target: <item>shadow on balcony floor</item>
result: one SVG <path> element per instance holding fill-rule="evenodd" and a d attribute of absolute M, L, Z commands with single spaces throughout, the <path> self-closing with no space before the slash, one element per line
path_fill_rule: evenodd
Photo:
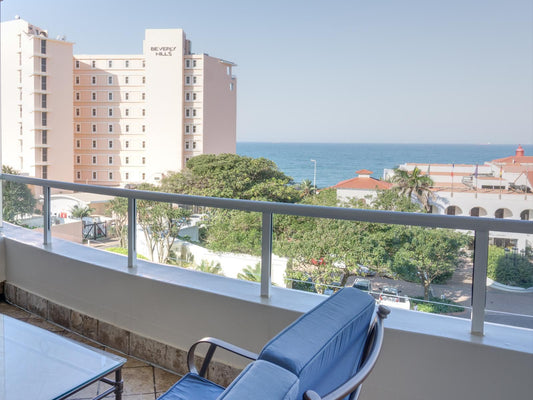
<path fill-rule="evenodd" d="M 124 390 L 123 395 L 123 400 L 153 400 L 163 393 L 179 379 L 179 375 L 171 373 L 142 361 L 125 355 L 110 348 L 88 339 L 80 335 L 53 324 L 40 317 L 29 313 L 0 299 L 0 313 L 34 325 L 85 344 L 119 355 L 127 359 L 123 369 Z M 98 382 L 88 387 L 69 398 L 69 400 L 80 400 L 91 399 L 110 387 L 100 382 Z M 104 397 L 107 399 L 115 399 L 114 394 Z"/>

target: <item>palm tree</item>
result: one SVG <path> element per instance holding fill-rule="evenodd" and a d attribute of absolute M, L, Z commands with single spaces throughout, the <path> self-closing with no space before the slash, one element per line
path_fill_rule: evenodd
<path fill-rule="evenodd" d="M 261 280 L 261 267 L 260 263 L 256 263 L 255 267 L 248 266 L 240 273 L 237 276 L 238 279 L 246 280 L 256 282 L 260 282 Z"/>
<path fill-rule="evenodd" d="M 195 270 L 218 275 L 224 276 L 220 263 L 216 263 L 213 261 L 210 262 L 206 260 L 202 260 L 200 265 L 196 265 L 194 268 Z"/>
<path fill-rule="evenodd" d="M 77 218 L 82 219 L 82 218 L 90 216 L 94 209 L 90 208 L 89 206 L 81 207 L 77 205 L 76 205 L 72 207 L 71 212 L 73 218 Z"/>
<path fill-rule="evenodd" d="M 314 193 L 316 188 L 313 185 L 311 181 L 312 180 L 306 179 L 305 180 L 304 179 L 300 185 L 300 188 L 302 192 L 302 197 L 305 197 L 310 195 Z"/>
<path fill-rule="evenodd" d="M 416 167 L 411 173 L 407 171 L 397 168 L 394 171 L 394 175 L 391 180 L 397 190 L 398 190 L 400 194 L 410 198 L 414 195 L 424 208 L 426 212 L 430 212 L 431 208 L 429 200 L 434 198 L 434 194 L 430 189 L 433 185 L 433 181 L 427 176 L 422 176 L 420 168 Z"/>

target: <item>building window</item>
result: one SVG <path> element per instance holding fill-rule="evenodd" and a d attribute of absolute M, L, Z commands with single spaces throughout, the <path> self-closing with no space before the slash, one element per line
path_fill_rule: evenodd
<path fill-rule="evenodd" d="M 41 54 L 46 54 L 46 40 L 42 39 L 41 40 Z"/>
<path fill-rule="evenodd" d="M 142 157 L 142 164 L 145 164 L 146 162 L 146 158 L 144 157 Z"/>
<path fill-rule="evenodd" d="M 142 68 L 145 68 L 146 66 L 146 61 L 144 60 L 142 60 Z"/>
<path fill-rule="evenodd" d="M 42 166 L 42 179 L 47 179 L 47 174 L 48 176 L 47 172 L 48 172 L 47 166 Z"/>
<path fill-rule="evenodd" d="M 41 115 L 42 119 L 41 117 L 42 126 L 47 126 L 47 112 L 42 112 Z"/>
<path fill-rule="evenodd" d="M 43 130 L 41 133 L 41 143 L 43 144 L 47 144 L 47 130 Z"/>
<path fill-rule="evenodd" d="M 145 109 L 142 109 L 142 116 L 145 116 L 146 114 L 146 113 Z"/>
<path fill-rule="evenodd" d="M 96 76 L 92 76 L 91 79 L 91 83 L 92 85 L 96 85 L 97 81 L 97 80 Z"/>
<path fill-rule="evenodd" d="M 108 116 L 111 117 L 113 116 L 113 110 L 114 109 L 110 108 L 108 110 Z"/>
<path fill-rule="evenodd" d="M 106 81 L 108 81 L 108 85 L 112 85 L 113 83 L 113 78 L 112 76 L 108 76 L 108 80 Z"/>
<path fill-rule="evenodd" d="M 78 85 L 80 84 L 80 78 L 79 76 L 75 76 L 75 84 Z"/>
<path fill-rule="evenodd" d="M 145 125 L 142 125 L 142 132 L 145 132 L 146 130 L 146 129 Z"/>
<path fill-rule="evenodd" d="M 125 116 L 129 116 L 129 109 L 125 109 Z"/>
<path fill-rule="evenodd" d="M 196 149 L 196 143 L 197 142 L 193 141 L 192 146 L 193 149 Z"/>
<path fill-rule="evenodd" d="M 192 116 L 195 117 L 196 115 L 196 109 L 192 109 Z"/>
<path fill-rule="evenodd" d="M 127 91 L 125 94 L 125 100 L 129 100 L 129 94 Z"/>
<path fill-rule="evenodd" d="M 144 141 L 142 141 L 142 148 L 145 148 L 146 146 L 146 142 Z"/>
<path fill-rule="evenodd" d="M 81 125 L 80 124 L 76 124 L 76 132 L 81 132 Z"/>
<path fill-rule="evenodd" d="M 46 76 L 42 76 L 41 79 L 41 90 L 47 90 L 47 78 Z"/>
<path fill-rule="evenodd" d="M 111 133 L 113 132 L 113 126 L 114 125 L 110 124 L 108 126 L 108 132 Z"/>
<path fill-rule="evenodd" d="M 125 60 L 125 68 L 129 68 L 130 65 L 129 60 Z"/>
<path fill-rule="evenodd" d="M 125 179 L 128 180 L 129 180 L 129 173 L 126 172 L 125 175 Z"/>
<path fill-rule="evenodd" d="M 80 99 L 80 94 L 81 93 L 77 92 L 75 94 L 75 98 L 78 102 Z"/>
<path fill-rule="evenodd" d="M 47 150 L 48 150 L 47 148 L 43 148 L 42 151 L 42 162 L 47 162 Z"/>
<path fill-rule="evenodd" d="M 42 109 L 47 108 L 47 96 L 46 94 L 42 94 L 41 97 L 41 107 L 44 108 Z"/>
<path fill-rule="evenodd" d="M 46 72 L 47 70 L 47 62 L 46 58 L 42 58 L 41 61 L 41 72 Z"/>
<path fill-rule="evenodd" d="M 129 148 L 129 141 L 125 141 L 125 148 Z"/>
<path fill-rule="evenodd" d="M 186 85 L 190 85 L 191 83 L 191 78 L 190 76 L 186 76 L 185 79 L 185 83 Z"/>
<path fill-rule="evenodd" d="M 192 132 L 195 133 L 196 133 L 196 127 L 194 124 L 192 127 Z"/>
<path fill-rule="evenodd" d="M 193 68 L 197 67 L 197 60 L 193 60 Z"/>
<path fill-rule="evenodd" d="M 96 108 L 92 108 L 92 116 L 95 117 L 97 116 L 97 110 Z"/>
<path fill-rule="evenodd" d="M 185 67 L 188 68 L 190 68 L 191 64 L 190 60 L 188 59 L 184 62 L 186 63 Z"/>
<path fill-rule="evenodd" d="M 197 94 L 196 93 L 192 93 L 193 98 L 192 98 L 194 102 L 197 98 Z"/>
<path fill-rule="evenodd" d="M 92 164 L 96 164 L 97 162 L 97 157 L 96 156 L 92 156 Z"/>
<path fill-rule="evenodd" d="M 145 100 L 146 98 L 146 97 L 145 93 L 142 93 L 142 100 Z"/>
<path fill-rule="evenodd" d="M 191 126 L 187 125 L 185 127 L 185 133 L 190 133 L 190 127 Z"/>
<path fill-rule="evenodd" d="M 76 174 L 78 180 L 82 179 L 81 178 L 81 172 L 79 171 L 77 171 Z"/>
<path fill-rule="evenodd" d="M 146 176 L 146 174 L 144 173 L 142 173 L 142 180 L 145 180 Z"/>
<path fill-rule="evenodd" d="M 187 140 L 185 143 L 185 149 L 188 150 L 189 148 L 189 143 Z"/>
<path fill-rule="evenodd" d="M 97 179 L 97 174 L 94 170 L 92 173 L 92 179 L 95 180 Z"/>
<path fill-rule="evenodd" d="M 113 142 L 114 141 L 110 140 L 108 142 L 108 148 L 111 148 L 109 149 L 113 148 Z"/>
<path fill-rule="evenodd" d="M 97 132 L 97 126 L 96 124 L 92 124 L 92 132 L 95 133 Z"/>
<path fill-rule="evenodd" d="M 114 157 L 110 156 L 108 158 L 108 164 L 113 164 L 113 158 Z"/>
<path fill-rule="evenodd" d="M 113 173 L 111 172 L 108 173 L 109 180 L 113 180 Z"/>
<path fill-rule="evenodd" d="M 186 117 L 190 117 L 190 109 L 186 109 L 185 111 L 185 115 Z"/>
<path fill-rule="evenodd" d="M 76 140 L 76 148 L 81 148 L 81 140 Z"/>
<path fill-rule="evenodd" d="M 194 76 L 192 78 L 192 83 L 195 84 L 197 83 L 197 78 L 198 77 Z"/>
<path fill-rule="evenodd" d="M 129 78 L 127 75 L 125 78 L 125 84 L 129 84 Z"/>
<path fill-rule="evenodd" d="M 129 157 L 125 157 L 125 164 L 129 164 Z"/>
<path fill-rule="evenodd" d="M 113 100 L 113 94 L 112 92 L 108 92 L 108 100 L 111 101 Z"/>
<path fill-rule="evenodd" d="M 92 60 L 94 61 L 91 61 L 91 66 L 92 68 L 96 68 L 96 61 Z"/>
<path fill-rule="evenodd" d="M 78 69 L 80 68 L 80 62 L 81 61 L 77 60 L 75 62 L 75 68 Z"/>
<path fill-rule="evenodd" d="M 97 148 L 97 141 L 96 140 L 92 140 L 92 148 Z"/>
<path fill-rule="evenodd" d="M 108 68 L 112 68 L 113 64 L 112 60 L 108 60 Z"/>
<path fill-rule="evenodd" d="M 77 155 L 79 156 L 76 156 L 76 162 L 77 164 L 81 164 L 81 156 Z"/>
<path fill-rule="evenodd" d="M 129 125 L 125 125 L 125 132 L 129 132 Z"/>
<path fill-rule="evenodd" d="M 232 83 L 229 84 L 230 91 L 233 91 L 234 89 L 234 84 Z"/>
<path fill-rule="evenodd" d="M 188 91 L 185 96 L 185 99 L 186 101 L 190 101 L 190 94 Z"/>
<path fill-rule="evenodd" d="M 91 96 L 92 100 L 92 101 L 96 101 L 97 100 L 97 96 L 96 92 L 92 92 Z"/>
<path fill-rule="evenodd" d="M 142 84 L 145 84 L 146 82 L 146 78 L 144 75 L 142 78 Z"/>
<path fill-rule="evenodd" d="M 80 109 L 78 108 L 75 109 L 75 114 L 76 116 L 80 116 Z"/>

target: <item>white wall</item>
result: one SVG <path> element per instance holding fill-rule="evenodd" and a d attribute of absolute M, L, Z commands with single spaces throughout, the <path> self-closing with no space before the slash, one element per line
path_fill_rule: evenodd
<path fill-rule="evenodd" d="M 219 337 L 254 351 L 258 350 L 272 337 L 301 313 L 308 310 L 325 297 L 319 295 L 273 287 L 271 299 L 260 298 L 257 284 L 177 268 L 142 262 L 134 269 L 127 269 L 125 257 L 57 240 L 46 249 L 41 245 L 42 237 L 31 231 L 5 224 L 3 241 L 6 248 L 0 250 L 5 262 L 7 281 L 28 291 L 117 326 L 186 350 L 193 341 L 204 336 Z M 426 400 L 474 399 L 493 400 L 530 398 L 533 388 L 533 350 L 531 330 L 486 324 L 486 334 L 483 338 L 469 335 L 469 320 L 394 309 L 386 324 L 385 344 L 378 365 L 364 386 L 362 399 Z"/>

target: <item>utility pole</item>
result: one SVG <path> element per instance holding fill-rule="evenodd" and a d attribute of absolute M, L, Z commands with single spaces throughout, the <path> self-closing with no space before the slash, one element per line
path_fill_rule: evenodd
<path fill-rule="evenodd" d="M 313 188 L 316 193 L 316 175 L 317 161 L 313 159 L 309 160 L 314 163 L 314 170 L 313 187 Z"/>

